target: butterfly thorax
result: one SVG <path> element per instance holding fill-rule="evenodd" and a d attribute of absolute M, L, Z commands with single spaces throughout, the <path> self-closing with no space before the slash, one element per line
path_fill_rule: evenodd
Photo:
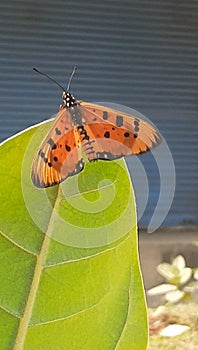
<path fill-rule="evenodd" d="M 63 90 L 62 98 L 63 102 L 60 107 L 60 109 L 64 109 L 66 108 L 70 115 L 71 120 L 74 127 L 82 127 L 82 117 L 81 112 L 79 107 L 79 103 L 71 93 L 64 91 Z"/>
<path fill-rule="evenodd" d="M 73 106 L 77 105 L 77 102 L 75 98 L 72 94 L 67 91 L 68 92 L 64 91 L 63 90 L 62 98 L 62 102 L 63 100 L 61 107 L 62 108 L 69 108 Z"/>

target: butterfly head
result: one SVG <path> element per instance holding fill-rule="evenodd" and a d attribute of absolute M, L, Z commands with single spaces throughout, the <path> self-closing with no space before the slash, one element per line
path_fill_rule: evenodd
<path fill-rule="evenodd" d="M 62 103 L 61 107 L 64 108 L 64 107 L 69 108 L 77 104 L 75 97 L 70 93 L 67 91 L 63 91 L 62 96 L 63 103 Z"/>

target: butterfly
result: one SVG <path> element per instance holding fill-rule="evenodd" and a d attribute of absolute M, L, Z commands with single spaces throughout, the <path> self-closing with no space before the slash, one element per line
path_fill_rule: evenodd
<path fill-rule="evenodd" d="M 134 116 L 97 104 L 81 101 L 77 101 L 69 91 L 69 82 L 67 91 L 55 81 L 63 89 L 62 98 L 62 104 L 50 129 L 39 148 L 38 152 L 34 159 L 32 169 L 32 181 L 35 186 L 41 188 L 52 186 L 60 183 L 70 176 L 77 174 L 83 170 L 85 163 L 85 157 L 90 162 L 98 160 L 114 160 L 125 156 L 138 155 L 158 145 L 161 141 L 161 137 L 158 131 L 148 122 Z M 34 68 L 38 72 L 49 77 L 43 73 Z M 74 70 L 69 80 L 71 81 L 73 75 Z"/>

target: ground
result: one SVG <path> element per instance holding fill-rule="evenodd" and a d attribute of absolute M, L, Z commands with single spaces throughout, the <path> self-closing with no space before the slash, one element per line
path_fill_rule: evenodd
<path fill-rule="evenodd" d="M 175 323 L 183 325 L 186 325 L 190 327 L 190 329 L 182 334 L 174 337 L 163 337 L 159 335 L 158 330 L 155 334 L 150 335 L 149 346 L 148 350 L 197 350 L 198 348 L 198 303 L 192 302 L 188 302 L 184 303 L 180 303 L 176 305 L 169 306 L 166 311 L 167 313 L 167 317 L 170 323 Z"/>

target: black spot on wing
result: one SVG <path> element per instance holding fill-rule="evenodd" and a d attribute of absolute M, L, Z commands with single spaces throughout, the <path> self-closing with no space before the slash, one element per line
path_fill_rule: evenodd
<path fill-rule="evenodd" d="M 118 115 L 116 117 L 116 125 L 119 127 L 123 126 L 123 117 Z"/>
<path fill-rule="evenodd" d="M 47 142 L 51 147 L 52 149 L 56 149 L 56 145 L 51 137 L 50 140 L 49 138 Z"/>
<path fill-rule="evenodd" d="M 134 130 L 137 134 L 139 131 L 139 120 L 136 118 L 134 121 Z"/>
<path fill-rule="evenodd" d="M 57 135 L 61 135 L 62 134 L 60 130 L 59 130 L 56 126 L 55 131 Z"/>
<path fill-rule="evenodd" d="M 110 132 L 108 131 L 107 130 L 104 134 L 105 139 L 106 138 L 109 138 L 110 136 Z"/>
<path fill-rule="evenodd" d="M 45 157 L 45 153 L 40 149 L 38 153 L 38 154 L 44 161 L 46 164 L 48 161 L 49 160 Z"/>
<path fill-rule="evenodd" d="M 70 152 L 71 148 L 69 145 L 65 145 L 65 148 L 67 152 Z"/>
<path fill-rule="evenodd" d="M 139 125 L 139 119 L 135 118 L 134 121 L 134 125 Z"/>
<path fill-rule="evenodd" d="M 108 112 L 107 111 L 103 111 L 103 119 L 106 120 L 108 119 Z"/>

